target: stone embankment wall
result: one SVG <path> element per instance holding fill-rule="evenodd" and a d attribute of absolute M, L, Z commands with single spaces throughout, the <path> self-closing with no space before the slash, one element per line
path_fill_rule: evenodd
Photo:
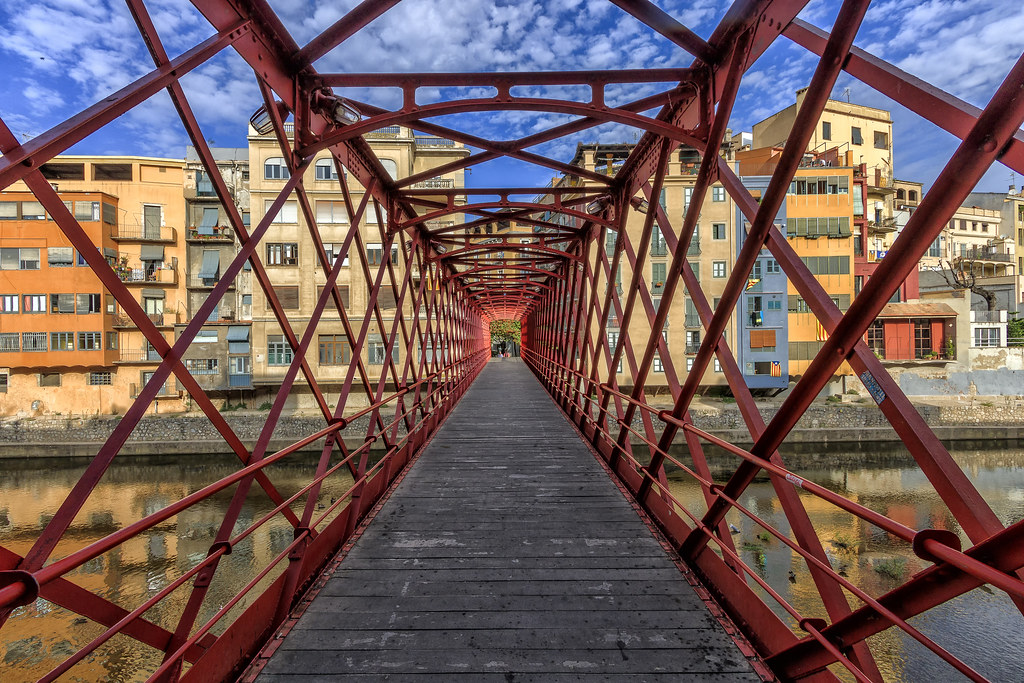
<path fill-rule="evenodd" d="M 0 420 L 0 458 L 52 456 L 93 456 L 119 422 L 119 417 L 77 418 L 39 417 Z M 1024 399 L 997 398 L 992 401 L 969 401 L 919 405 L 918 410 L 942 440 L 964 448 L 1024 442 Z M 807 411 L 787 441 L 791 445 L 804 444 L 808 446 L 881 443 L 896 443 L 899 439 L 877 407 L 869 403 L 817 403 Z M 198 454 L 228 452 L 227 446 L 207 418 L 201 415 L 146 416 L 132 433 L 121 452 L 127 455 L 149 455 Z M 692 410 L 694 422 L 699 427 L 738 444 L 749 443 L 750 439 L 736 405 L 731 403 L 706 402 Z M 280 420 L 270 444 L 271 453 L 325 426 L 322 418 L 311 416 L 286 416 Z M 265 422 L 267 413 L 240 412 L 226 414 L 225 419 L 246 446 L 252 448 Z M 346 442 L 352 445 L 361 444 L 368 418 L 361 418 L 348 427 Z M 766 402 L 758 405 L 765 420 L 769 422 L 779 407 L 779 402 Z M 310 445 L 305 450 L 320 452 L 321 441 Z M 643 430 L 638 417 L 634 423 Z"/>

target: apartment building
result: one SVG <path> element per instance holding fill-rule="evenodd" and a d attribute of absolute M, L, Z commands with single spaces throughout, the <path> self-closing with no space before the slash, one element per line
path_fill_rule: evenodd
<path fill-rule="evenodd" d="M 1010 186 L 1007 193 L 975 192 L 969 194 L 964 205 L 999 212 L 1000 216 L 1000 230 L 1001 236 L 1014 242 L 1013 251 L 1016 261 L 1015 273 L 1019 279 L 1024 272 L 1024 193 L 1018 191 L 1015 186 Z M 1017 307 L 1009 307 L 1009 310 L 1020 310 L 1024 300 L 1024 286 L 1018 286 L 1016 299 Z"/>
<path fill-rule="evenodd" d="M 286 201 L 261 243 L 260 253 L 279 301 L 298 336 L 302 334 L 327 278 L 317 259 L 307 223 L 294 196 Z M 408 127 L 390 126 L 365 136 L 387 172 L 397 180 L 468 156 L 471 152 L 460 144 L 442 138 L 415 136 Z M 257 399 L 273 396 L 294 356 L 261 288 L 253 286 L 251 316 L 252 382 Z M 331 258 L 337 254 L 351 225 L 334 163 L 326 151 L 310 165 L 303 183 L 312 205 L 320 235 Z M 251 129 L 249 134 L 250 186 L 250 209 L 254 226 L 263 218 L 290 175 L 274 135 L 260 135 Z M 310 346 L 307 359 L 324 391 L 339 391 L 353 357 L 336 309 L 330 302 L 318 325 L 316 342 Z M 398 239 L 387 255 L 383 252 L 386 210 L 380 206 L 380 217 L 370 201 L 359 225 L 359 235 L 367 267 L 374 273 L 386 258 L 391 261 L 398 283 L 404 274 L 404 260 L 398 252 L 405 245 Z M 353 251 L 359 247 L 354 241 L 344 259 L 337 287 L 354 326 L 360 325 L 368 304 L 369 290 L 362 274 L 363 260 Z M 378 302 L 384 313 L 384 330 L 372 321 L 362 356 L 371 377 L 379 377 L 386 362 L 386 344 L 398 303 L 388 286 L 383 287 Z M 463 187 L 464 178 L 461 170 L 413 186 L 437 188 Z M 293 391 L 288 409 L 312 409 L 311 395 Z M 365 190 L 353 179 L 345 177 L 355 206 L 359 205 Z M 396 363 L 403 363 L 401 343 L 395 345 L 392 356 Z M 407 293 L 405 313 L 411 312 Z"/>
<path fill-rule="evenodd" d="M 4 290 L 6 349 L 0 363 L 7 367 L 7 395 L 0 400 L 4 413 L 114 413 L 123 411 L 153 375 L 161 358 L 106 290 L 24 184 L 19 181 L 2 194 L 0 247 L 3 261 L 0 285 Z M 95 157 L 58 156 L 40 168 L 119 277 L 168 341 L 173 342 L 173 325 L 187 317 L 181 272 L 183 253 L 181 238 L 185 220 L 181 191 L 184 162 L 177 160 L 137 157 Z M 174 379 L 167 380 L 150 410 L 162 413 L 183 408 Z M 14 333 L 22 335 L 15 350 Z"/>
<path fill-rule="evenodd" d="M 731 273 L 736 247 L 736 217 L 733 203 L 722 185 L 716 183 L 703 201 L 698 224 L 686 255 L 709 303 L 715 306 Z M 680 285 L 674 295 L 666 326 L 662 332 L 667 342 L 673 366 L 681 376 L 691 369 L 697 352 L 703 339 L 703 328 L 691 295 Z M 699 152 L 682 146 L 671 158 L 659 201 L 672 223 L 673 230 L 678 233 L 691 201 L 700 161 Z M 630 144 L 580 144 L 571 163 L 596 172 L 613 175 L 632 149 Z M 650 256 L 643 273 L 656 308 L 660 303 L 671 255 L 659 226 L 655 224 L 650 246 Z M 647 340 L 650 333 L 650 324 L 639 302 L 630 322 L 629 333 L 632 340 Z M 700 384 L 708 389 L 725 390 L 727 381 L 716 358 L 704 374 Z M 657 357 L 646 383 L 650 391 L 667 390 L 663 359 Z M 634 250 L 638 249 L 645 216 L 637 211 L 631 211 L 626 226 Z M 627 259 L 623 256 L 614 283 L 620 289 L 631 280 L 632 272 Z M 620 322 L 612 316 L 609 321 L 607 332 L 610 344 L 616 342 L 622 333 Z M 613 253 L 617 234 L 607 230 L 605 248 L 609 256 Z M 736 335 L 736 321 L 732 317 L 724 335 L 731 345 Z M 628 383 L 630 374 L 619 375 L 619 382 Z M 639 355 L 643 349 L 634 345 L 634 352 Z M 627 369 L 623 363 L 618 372 Z"/>
<path fill-rule="evenodd" d="M 185 366 L 209 395 L 228 400 L 237 397 L 239 403 L 251 394 L 251 321 L 253 276 L 250 265 L 247 261 L 223 297 L 206 317 L 205 324 L 183 356 Z M 216 195 L 213 182 L 192 146 L 186 149 L 183 193 L 186 213 L 185 264 L 188 321 L 195 316 L 241 248 L 240 236 L 232 228 L 228 212 Z M 211 148 L 217 169 L 246 228 L 250 226 L 250 212 L 248 148 Z M 176 338 L 186 328 L 185 321 L 176 326 Z"/>

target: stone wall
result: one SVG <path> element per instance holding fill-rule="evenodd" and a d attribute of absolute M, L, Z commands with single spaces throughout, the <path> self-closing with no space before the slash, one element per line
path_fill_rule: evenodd
<path fill-rule="evenodd" d="M 117 426 L 119 417 L 89 418 L 40 417 L 0 419 L 0 457 L 75 456 L 92 456 Z M 1015 441 L 1024 434 L 1024 400 L 1002 398 L 989 401 L 948 401 L 942 404 L 921 404 L 918 410 L 943 441 L 967 440 L 971 442 L 991 440 Z M 818 403 L 809 408 L 787 442 L 812 444 L 885 442 L 898 439 L 879 409 L 873 403 L 856 403 L 853 396 L 845 396 L 842 403 Z M 122 452 L 131 455 L 165 454 L 199 454 L 229 451 L 226 444 L 205 416 L 153 415 L 144 417 L 130 436 Z M 750 442 L 737 406 L 733 403 L 707 401 L 692 410 L 695 426 L 739 443 Z M 310 416 L 286 416 L 279 421 L 270 445 L 271 452 L 324 427 L 323 418 Z M 225 419 L 246 446 L 253 446 L 266 420 L 267 412 L 226 413 Z M 368 422 L 365 417 L 348 426 L 346 442 L 351 445 L 360 444 Z M 769 422 L 781 405 L 777 402 L 763 402 L 758 406 L 765 421 Z M 322 441 L 309 445 L 306 450 L 320 451 Z M 641 426 L 639 416 L 634 423 Z"/>

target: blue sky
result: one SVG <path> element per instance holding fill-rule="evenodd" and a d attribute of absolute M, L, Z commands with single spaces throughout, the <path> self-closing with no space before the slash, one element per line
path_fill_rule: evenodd
<path fill-rule="evenodd" d="M 320 71 L 470 71 L 685 67 L 691 58 L 605 0 L 525 2 L 405 0 L 356 36 L 315 64 Z M 19 137 L 27 140 L 151 70 L 152 64 L 122 0 L 9 0 L 0 7 L 0 114 Z M 855 44 L 982 108 L 1024 48 L 1024 5 L 1003 0 L 874 0 Z M 183 85 L 206 135 L 216 146 L 245 146 L 246 120 L 261 101 L 250 68 L 229 50 L 183 79 Z M 816 60 L 803 49 L 782 38 L 747 72 L 731 122 L 734 131 L 750 130 L 752 124 L 793 103 L 795 90 L 809 82 Z M 845 75 L 832 94 L 840 98 L 848 87 L 850 101 L 893 110 L 896 177 L 930 183 L 955 148 L 957 140 Z M 69 151 L 83 153 L 126 153 L 181 158 L 187 139 L 167 96 L 163 92 Z M 187 0 L 152 0 L 147 4 L 168 51 L 177 55 L 212 34 L 211 28 Z M 357 0 L 269 0 L 300 46 L 343 15 Z M 469 115 L 438 121 L 497 139 L 513 139 L 570 119 L 558 114 L 507 112 Z M 475 168 L 466 183 L 473 185 L 545 185 L 553 172 L 506 160 Z M 708 37 L 729 6 L 727 0 L 656 0 L 658 4 L 702 36 Z M 572 138 L 533 150 L 568 162 L 577 142 L 631 142 L 640 134 L 635 129 L 609 123 Z M 812 0 L 801 16 L 819 27 L 830 27 L 840 3 L 836 0 Z M 988 172 L 979 189 L 1004 192 L 1010 182 L 1011 170 L 997 164 Z M 656 85 L 609 88 L 609 101 L 627 101 L 650 93 Z M 397 91 L 345 93 L 385 107 L 398 102 Z M 419 91 L 422 100 L 436 99 L 443 93 Z M 529 92 L 540 97 L 554 90 L 534 89 Z"/>

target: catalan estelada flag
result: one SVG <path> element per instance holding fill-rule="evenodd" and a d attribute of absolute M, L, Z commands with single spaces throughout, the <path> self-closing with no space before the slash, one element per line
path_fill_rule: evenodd
<path fill-rule="evenodd" d="M 760 282 L 760 278 L 756 279 L 748 279 L 748 282 L 746 286 L 745 291 L 749 290 L 755 286 Z"/>
<path fill-rule="evenodd" d="M 815 322 L 816 328 L 816 341 L 825 341 L 828 339 L 828 335 L 826 331 L 821 322 L 816 320 Z"/>
<path fill-rule="evenodd" d="M 771 372 L 771 377 L 781 377 L 781 363 L 778 361 L 772 361 Z"/>

